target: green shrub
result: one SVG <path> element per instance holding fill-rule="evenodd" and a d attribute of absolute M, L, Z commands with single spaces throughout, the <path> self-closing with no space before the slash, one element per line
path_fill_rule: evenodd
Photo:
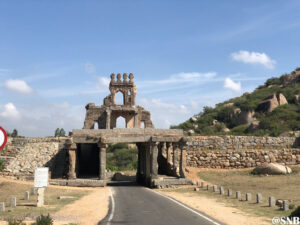
<path fill-rule="evenodd" d="M 128 145 L 120 144 L 116 144 L 109 147 L 107 153 L 107 168 L 112 171 L 132 170 L 136 170 L 137 169 L 138 159 L 138 149 L 134 148 L 128 148 Z"/>
<path fill-rule="evenodd" d="M 289 217 L 300 217 L 300 206 L 298 206 L 290 215 Z"/>
<path fill-rule="evenodd" d="M 0 171 L 3 171 L 4 167 L 4 161 L 2 160 L 0 160 Z"/>
<path fill-rule="evenodd" d="M 53 225 L 53 220 L 50 216 L 49 213 L 47 216 L 41 215 L 40 216 L 36 218 L 36 222 L 32 224 L 35 225 Z"/>
<path fill-rule="evenodd" d="M 21 220 L 11 219 L 8 220 L 8 225 L 25 225 Z"/>

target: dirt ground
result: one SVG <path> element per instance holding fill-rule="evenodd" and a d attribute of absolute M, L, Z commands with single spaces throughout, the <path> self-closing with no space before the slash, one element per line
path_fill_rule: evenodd
<path fill-rule="evenodd" d="M 49 187 L 54 189 L 61 190 L 61 195 L 65 194 L 64 190 L 72 190 L 76 191 L 79 190 L 88 192 L 88 194 L 82 197 L 75 201 L 64 206 L 56 212 L 50 214 L 54 220 L 54 225 L 70 224 L 91 225 L 96 224 L 106 216 L 108 212 L 109 204 L 109 187 L 90 188 L 78 187 L 70 187 L 49 185 Z M 29 185 L 33 185 L 33 181 L 23 181 L 0 177 L 0 182 L 11 182 L 17 184 Z M 0 221 L 0 225 L 5 225 L 8 223 Z M 25 220 L 26 224 L 30 224 L 34 221 L 26 221 Z"/>
<path fill-rule="evenodd" d="M 221 203 L 214 199 L 208 198 L 204 196 L 199 196 L 192 193 L 184 193 L 164 191 L 160 191 L 161 193 L 171 197 L 183 203 L 212 217 L 224 223 L 231 225 L 242 225 L 240 224 L 247 225 L 265 225 L 270 224 L 270 219 L 261 217 L 255 217 L 245 213 L 235 208 L 229 207 Z"/>

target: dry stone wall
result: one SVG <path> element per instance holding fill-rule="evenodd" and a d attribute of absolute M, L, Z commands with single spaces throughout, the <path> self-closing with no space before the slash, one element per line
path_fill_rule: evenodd
<path fill-rule="evenodd" d="M 188 138 L 187 147 L 187 166 L 211 168 L 242 168 L 253 167 L 265 162 L 275 162 L 287 164 L 300 164 L 300 153 L 299 138 L 285 137 L 256 137 L 234 136 L 195 136 Z M 56 173 L 58 177 L 62 175 L 67 163 L 67 155 L 66 150 L 62 149 L 64 138 L 9 138 L 7 145 L 4 149 L 0 151 L 0 159 L 4 161 L 4 170 L 0 172 L 1 175 L 22 177 L 27 176 L 32 177 L 36 167 L 42 167 L 46 166 L 52 168 L 59 169 Z"/>
<path fill-rule="evenodd" d="M 293 164 L 300 164 L 300 149 L 298 148 L 299 144 L 299 138 L 291 137 L 265 137 L 231 136 L 196 136 L 189 139 L 187 149 L 187 166 L 209 168 L 243 168 L 254 167 L 266 162 L 272 162 L 283 163 L 288 165 Z"/>
<path fill-rule="evenodd" d="M 0 174 L 10 176 L 32 176 L 36 167 L 42 167 L 46 166 L 51 168 L 56 155 L 61 149 L 59 144 L 64 140 L 61 138 L 8 138 L 8 142 L 5 148 L 0 151 L 0 159 L 4 161 L 4 170 Z"/>

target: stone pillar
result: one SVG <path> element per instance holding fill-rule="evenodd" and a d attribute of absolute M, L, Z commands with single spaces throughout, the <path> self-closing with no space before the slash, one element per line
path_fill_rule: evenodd
<path fill-rule="evenodd" d="M 134 128 L 140 128 L 139 125 L 138 120 L 138 116 L 137 112 L 135 112 L 134 117 Z"/>
<path fill-rule="evenodd" d="M 16 197 L 11 197 L 10 202 L 10 207 L 15 208 L 17 204 L 16 201 Z"/>
<path fill-rule="evenodd" d="M 179 169 L 179 153 L 180 151 L 179 144 L 178 142 L 174 142 L 173 145 L 173 174 L 174 176 L 178 176 L 178 177 L 180 176 Z"/>
<path fill-rule="evenodd" d="M 105 180 L 106 176 L 106 151 L 107 145 L 103 143 L 98 143 L 99 151 L 99 179 L 101 180 Z"/>
<path fill-rule="evenodd" d="M 145 182 L 146 186 L 150 186 L 151 182 L 151 159 L 150 154 L 151 156 L 150 151 L 150 144 L 148 143 L 146 144 L 145 145 Z"/>
<path fill-rule="evenodd" d="M 106 129 L 111 129 L 111 112 L 112 111 L 108 110 L 106 112 Z"/>
<path fill-rule="evenodd" d="M 185 178 L 186 176 L 185 170 L 186 166 L 186 150 L 184 145 L 179 146 L 181 147 L 180 152 L 181 150 L 180 159 L 180 176 L 181 178 Z"/>
<path fill-rule="evenodd" d="M 76 144 L 71 144 L 68 149 L 69 159 L 69 165 L 68 178 L 71 179 L 75 179 L 76 177 Z"/>
<path fill-rule="evenodd" d="M 157 162 L 158 156 L 158 146 L 159 142 L 152 142 L 151 145 L 151 177 L 152 179 L 156 179 L 158 176 L 158 160 Z"/>
<path fill-rule="evenodd" d="M 172 166 L 173 165 L 173 161 L 172 156 L 173 148 L 172 143 L 168 142 L 166 143 L 167 153 L 167 160 L 168 166 Z"/>

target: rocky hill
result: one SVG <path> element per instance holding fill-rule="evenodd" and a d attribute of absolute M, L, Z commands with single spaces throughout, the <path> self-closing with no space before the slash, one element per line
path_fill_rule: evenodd
<path fill-rule="evenodd" d="M 171 128 L 181 128 L 189 135 L 242 135 L 265 136 L 286 136 L 300 134 L 300 68 L 298 68 L 290 74 L 285 74 L 277 78 L 270 78 L 262 85 L 257 88 L 251 93 L 245 93 L 241 96 L 218 104 L 214 107 L 204 107 L 203 111 L 189 119 L 189 120 L 176 126 L 171 126 Z"/>

